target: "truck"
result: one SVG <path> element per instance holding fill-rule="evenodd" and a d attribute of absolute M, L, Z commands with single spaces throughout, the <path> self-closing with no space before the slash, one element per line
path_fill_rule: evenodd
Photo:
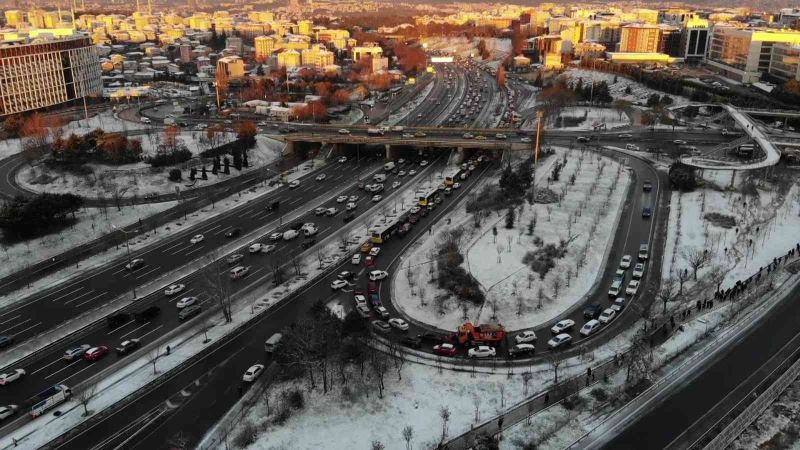
<path fill-rule="evenodd" d="M 51 408 L 64 402 L 71 397 L 72 393 L 69 387 L 65 385 L 52 385 L 47 389 L 35 395 L 31 400 L 32 405 L 31 410 L 31 417 L 38 417 Z"/>
<path fill-rule="evenodd" d="M 505 338 L 506 332 L 503 326 L 499 324 L 483 324 L 475 326 L 469 321 L 458 327 L 457 336 L 458 342 L 463 345 L 488 345 L 493 346 L 500 345 Z"/>
<path fill-rule="evenodd" d="M 366 132 L 370 135 L 379 135 L 383 136 L 384 134 L 384 130 L 380 128 L 369 128 Z"/>

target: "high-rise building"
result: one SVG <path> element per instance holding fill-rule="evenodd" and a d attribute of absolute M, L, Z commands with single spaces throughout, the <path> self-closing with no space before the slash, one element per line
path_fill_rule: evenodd
<path fill-rule="evenodd" d="M 254 39 L 255 49 L 255 56 L 256 60 L 263 63 L 272 53 L 275 49 L 275 41 L 273 37 L 267 36 L 259 36 Z"/>
<path fill-rule="evenodd" d="M 313 23 L 311 20 L 301 20 L 297 22 L 298 26 L 298 33 L 302 35 L 312 35 Z"/>
<path fill-rule="evenodd" d="M 358 61 L 362 58 L 367 55 L 371 56 L 373 59 L 378 58 L 382 56 L 382 48 L 376 44 L 372 43 L 366 43 L 362 46 L 357 46 L 352 49 L 352 57 L 354 61 Z"/>
<path fill-rule="evenodd" d="M 681 45 L 682 33 L 681 29 L 678 26 L 663 25 L 659 26 L 661 30 L 659 38 L 658 52 L 674 57 L 683 57 Z"/>
<path fill-rule="evenodd" d="M 193 54 L 192 50 L 192 46 L 188 44 L 181 44 L 179 47 L 179 53 L 181 62 L 185 64 L 191 62 Z"/>
<path fill-rule="evenodd" d="M 58 37 L 33 30 L 27 36 L 11 40 L 0 41 L 0 114 L 4 115 L 30 111 L 96 95 L 102 95 L 101 69 L 97 50 L 88 35 L 74 33 Z"/>
<path fill-rule="evenodd" d="M 771 59 L 769 69 L 769 74 L 784 81 L 793 80 L 800 81 L 800 45 L 784 43 L 777 43 L 773 45 Z"/>
<path fill-rule="evenodd" d="M 217 77 L 219 80 L 226 81 L 240 79 L 244 77 L 244 64 L 242 58 L 238 56 L 228 56 L 218 59 L 216 68 L 217 72 Z"/>
<path fill-rule="evenodd" d="M 284 67 L 289 69 L 301 66 L 301 56 L 300 52 L 292 49 L 288 49 L 278 53 L 277 57 L 277 61 L 278 67 Z"/>
<path fill-rule="evenodd" d="M 708 21 L 695 17 L 690 17 L 684 24 L 681 43 L 682 55 L 687 61 L 700 61 L 705 59 L 708 48 L 708 42 L 710 34 Z"/>
<path fill-rule="evenodd" d="M 773 46 L 779 43 L 794 45 L 800 45 L 800 31 L 788 30 L 764 29 L 741 29 L 728 26 L 716 26 L 713 31 L 707 59 L 707 63 L 709 67 L 729 78 L 746 83 L 758 82 L 762 73 L 767 73 L 770 68 Z"/>
<path fill-rule="evenodd" d="M 622 27 L 619 48 L 619 52 L 648 53 L 654 53 L 658 52 L 659 40 L 661 31 L 659 27 L 652 25 L 638 25 L 627 25 Z"/>

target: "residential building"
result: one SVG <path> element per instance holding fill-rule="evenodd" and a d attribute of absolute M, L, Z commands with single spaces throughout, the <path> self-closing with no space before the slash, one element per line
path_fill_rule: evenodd
<path fill-rule="evenodd" d="M 658 26 L 652 25 L 635 24 L 633 25 L 627 25 L 622 27 L 618 52 L 647 53 L 654 53 L 658 52 L 659 40 L 661 31 Z"/>
<path fill-rule="evenodd" d="M 255 51 L 255 57 L 257 61 L 261 62 L 265 62 L 275 49 L 275 41 L 273 37 L 269 36 L 259 36 L 254 39 Z"/>
<path fill-rule="evenodd" d="M 278 53 L 277 57 L 277 61 L 278 67 L 284 67 L 288 69 L 299 67 L 302 63 L 301 58 L 301 53 L 293 49 L 289 49 Z"/>
<path fill-rule="evenodd" d="M 354 61 L 358 61 L 366 55 L 370 55 L 373 59 L 382 57 L 382 48 L 374 43 L 366 43 L 362 46 L 357 46 L 352 49 L 352 57 Z"/>
<path fill-rule="evenodd" d="M 219 80 L 229 81 L 244 78 L 244 63 L 241 57 L 237 56 L 228 56 L 219 59 L 216 66 L 217 76 Z"/>
<path fill-rule="evenodd" d="M 4 13 L 5 20 L 7 26 L 16 28 L 25 23 L 25 13 L 20 10 L 6 10 Z"/>
<path fill-rule="evenodd" d="M 226 38 L 226 49 L 232 49 L 237 55 L 241 55 L 242 51 L 243 43 L 241 37 L 231 36 Z"/>

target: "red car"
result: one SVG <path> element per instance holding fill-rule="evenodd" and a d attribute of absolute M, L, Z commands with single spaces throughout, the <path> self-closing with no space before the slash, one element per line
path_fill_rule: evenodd
<path fill-rule="evenodd" d="M 376 293 L 379 291 L 379 286 L 377 282 L 371 281 L 368 284 L 368 292 L 369 294 Z"/>
<path fill-rule="evenodd" d="M 458 352 L 453 344 L 446 343 L 442 343 L 434 346 L 433 348 L 433 352 L 438 355 L 447 356 L 453 356 Z"/>
<path fill-rule="evenodd" d="M 367 255 L 364 259 L 364 263 L 366 266 L 366 267 L 370 268 L 374 267 L 375 262 L 374 261 L 374 256 L 371 255 Z"/>
<path fill-rule="evenodd" d="M 106 346 L 99 346 L 88 349 L 83 355 L 83 358 L 88 361 L 95 361 L 99 359 L 108 353 L 109 353 L 109 348 Z"/>

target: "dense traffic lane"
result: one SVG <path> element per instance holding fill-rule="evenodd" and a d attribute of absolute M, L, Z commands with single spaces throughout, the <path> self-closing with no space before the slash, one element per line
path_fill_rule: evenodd
<path fill-rule="evenodd" d="M 35 294 L 0 311 L 0 335 L 13 336 L 16 345 L 92 309 L 120 296 L 129 295 L 133 298 L 133 290 L 138 286 L 184 265 L 206 253 L 222 247 L 230 240 L 224 236 L 238 227 L 242 236 L 271 222 L 281 222 L 283 216 L 290 215 L 301 205 L 316 198 L 324 191 L 352 183 L 365 168 L 354 163 L 334 164 L 301 178 L 300 188 L 292 189 L 284 186 L 254 201 L 244 204 L 197 225 L 179 231 L 161 232 L 175 234 L 167 239 L 131 252 L 131 258 L 123 256 L 101 267 L 92 270 L 54 288 Z M 133 272 L 126 271 L 125 265 L 132 258 L 143 258 L 145 266 Z M 205 238 L 200 244 L 193 244 L 189 241 L 196 234 L 202 234 Z M 280 205 L 276 211 L 267 211 L 266 207 L 275 201 L 280 201 Z M 320 173 L 326 174 L 327 180 L 320 184 L 313 179 Z M 0 354 L 0 368 L 8 363 Z M 377 168 L 377 161 L 373 158 L 370 167 Z"/>
<path fill-rule="evenodd" d="M 352 292 L 331 292 L 330 284 L 335 274 L 343 270 L 353 271 L 354 267 L 349 260 L 329 269 L 329 276 L 305 287 L 252 322 L 243 333 L 222 342 L 212 344 L 212 350 L 196 363 L 181 368 L 163 384 L 152 391 L 143 393 L 136 401 L 122 407 L 87 431 L 62 444 L 61 448 L 115 448 L 111 444 L 93 447 L 113 432 L 99 432 L 99 430 L 125 430 L 124 436 L 115 436 L 115 444 L 132 437 L 129 449 L 154 449 L 171 448 L 168 442 L 179 434 L 188 439 L 188 448 L 195 445 L 204 434 L 239 398 L 239 386 L 247 387 L 241 380 L 245 370 L 253 364 L 270 362 L 264 350 L 264 342 L 269 336 L 301 318 L 319 299 L 338 302 L 348 311 L 353 309 Z M 426 225 L 417 223 L 406 237 L 395 237 L 386 243 L 385 248 L 377 258 L 375 268 L 380 269 L 400 252 L 406 240 L 428 232 Z M 164 414 L 146 427 L 130 429 L 127 425 L 151 414 L 153 410 L 183 390 L 190 394 L 177 410 Z M 434 212 L 443 214 L 457 202 L 445 200 Z M 464 192 L 481 178 L 476 174 L 464 183 Z M 365 266 L 356 269 L 363 273 L 355 283 L 366 286 Z M 482 171 L 496 167 L 488 165 Z M 353 246 L 353 253 L 359 251 Z"/>
<path fill-rule="evenodd" d="M 166 283 L 181 283 L 187 287 L 177 295 L 166 296 L 161 290 L 140 300 L 137 304 L 137 312 L 154 304 L 161 308 L 161 314 L 145 323 L 140 323 L 129 317 L 124 325 L 110 331 L 102 321 L 85 332 L 72 335 L 59 346 L 52 346 L 25 361 L 24 367 L 29 374 L 6 389 L 0 389 L 0 404 L 25 404 L 25 400 L 52 384 L 62 384 L 73 385 L 126 357 L 111 354 L 91 364 L 81 360 L 65 361 L 61 358 L 66 350 L 85 344 L 92 346 L 105 345 L 112 349 L 127 339 L 138 338 L 145 344 L 176 328 L 183 322 L 178 318 L 177 301 L 185 297 L 197 297 L 197 302 L 204 310 L 213 307 L 216 301 L 207 294 L 209 287 L 208 279 L 214 284 L 218 280 L 230 285 L 233 294 L 240 294 L 271 281 L 276 265 L 289 266 L 293 257 L 304 251 L 303 244 L 321 240 L 334 233 L 344 224 L 344 203 L 337 203 L 336 197 L 342 195 L 359 197 L 354 214 L 360 216 L 378 202 L 373 202 L 370 195 L 356 188 L 354 180 L 347 178 L 344 190 L 338 191 L 329 183 L 312 181 L 310 192 L 319 197 L 326 198 L 323 207 L 339 207 L 339 213 L 331 217 L 308 211 L 291 223 L 315 223 L 319 231 L 311 238 L 299 237 L 289 241 L 279 240 L 274 243 L 276 247 L 271 253 L 248 254 L 249 241 L 241 248 L 226 248 L 218 255 L 212 252 L 221 262 L 210 269 L 195 272 L 179 280 L 170 280 Z M 233 265 L 226 264 L 224 258 L 229 253 L 239 253 L 245 257 L 236 264 L 251 268 L 249 274 L 240 280 L 229 281 L 228 272 Z M 421 170 L 416 176 L 401 177 L 403 184 L 414 183 L 426 172 Z M 181 245 L 182 251 L 194 251 L 195 246 L 201 244 Z M 268 242 L 267 237 L 275 229 L 253 241 Z M 390 184 L 397 179 L 397 175 L 389 174 L 386 182 Z M 285 224 L 277 229 L 284 232 L 289 227 Z"/>

